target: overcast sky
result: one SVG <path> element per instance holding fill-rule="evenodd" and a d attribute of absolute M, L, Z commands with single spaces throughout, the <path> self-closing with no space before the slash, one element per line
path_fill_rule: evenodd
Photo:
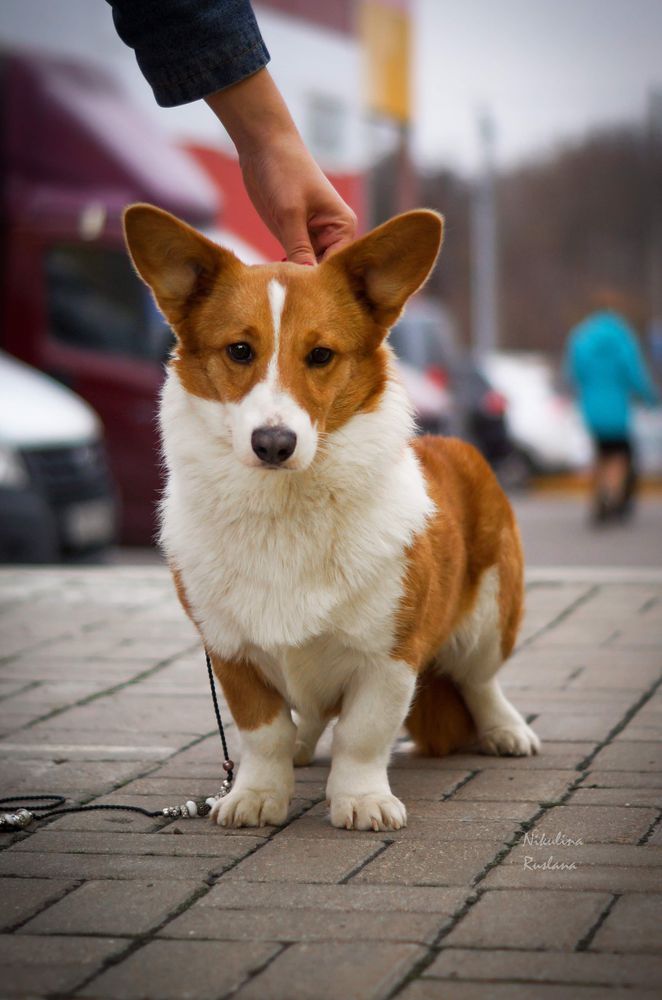
<path fill-rule="evenodd" d="M 416 12 L 414 73 L 416 117 L 414 140 L 417 157 L 427 165 L 443 164 L 472 169 L 477 158 L 476 115 L 481 106 L 491 110 L 497 127 L 497 159 L 504 166 L 579 135 L 594 125 L 642 119 L 651 87 L 662 88 L 662 0 L 413 0 Z"/>

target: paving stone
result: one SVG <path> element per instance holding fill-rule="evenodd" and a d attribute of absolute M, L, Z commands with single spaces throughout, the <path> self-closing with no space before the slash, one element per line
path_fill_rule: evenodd
<path fill-rule="evenodd" d="M 649 842 L 645 845 L 639 846 L 616 844 L 587 844 L 580 846 L 544 846 L 537 842 L 526 842 L 514 848 L 502 862 L 503 866 L 514 865 L 523 865 L 525 858 L 531 857 L 537 862 L 545 862 L 551 855 L 555 861 L 575 864 L 578 869 L 588 866 L 614 865 L 621 867 L 636 867 L 653 868 L 662 866 L 662 850 Z"/>
<path fill-rule="evenodd" d="M 94 695 L 98 695 L 110 686 L 106 678 L 87 679 L 83 680 L 70 680 L 56 681 L 52 679 L 36 683 L 21 692 L 17 692 L 3 702 L 3 709 L 9 712 L 39 710 L 41 714 L 45 714 L 55 709 L 61 709 Z"/>
<path fill-rule="evenodd" d="M 229 862 L 207 857 L 185 857 L 70 854 L 38 854 L 31 852 L 15 852 L 7 850 L 0 854 L 0 876 L 7 875 L 25 877 L 68 879 L 131 879 L 135 878 L 201 880 L 221 873 Z"/>
<path fill-rule="evenodd" d="M 49 761 L 42 759 L 7 759 L 0 761 L 0 775 L 1 787 L 7 790 L 7 794 L 61 794 L 67 796 L 70 804 L 90 797 L 112 791 L 116 786 L 121 785 L 146 767 L 143 762 L 120 760 L 110 762 L 64 761 L 58 757 Z"/>
<path fill-rule="evenodd" d="M 114 1000 L 214 1000 L 235 990 L 253 973 L 278 952 L 280 946 L 261 942 L 233 942 L 231 946 L 220 942 L 196 941 L 185 942 L 156 940 L 148 943 L 119 964 L 105 971 L 85 987 L 78 995 Z"/>
<path fill-rule="evenodd" d="M 330 883 L 337 882 L 348 876 L 358 867 L 366 862 L 382 848 L 381 842 L 357 837 L 346 831 L 347 836 L 341 842 L 331 842 L 321 839 L 284 839 L 279 837 L 271 841 L 259 851 L 242 861 L 224 877 L 229 880 L 244 880 L 259 882 L 313 882 Z"/>
<path fill-rule="evenodd" d="M 600 805 L 604 806 L 647 807 L 662 808 L 662 788 L 612 787 L 593 787 L 582 785 L 572 792 L 566 804 L 571 805 L 584 805 L 589 806 Z"/>
<path fill-rule="evenodd" d="M 172 725 L 176 732 L 196 736 L 209 731 L 214 723 L 210 712 L 209 695 L 205 693 L 187 698 L 152 695 L 137 696 L 132 687 L 129 692 L 108 695 L 86 705 L 73 707 L 51 718 L 47 723 L 53 732 L 61 732 L 70 729 L 95 731 L 102 730 L 108 733 L 127 734 L 140 729 L 144 734 L 161 732 Z"/>
<path fill-rule="evenodd" d="M 221 763 L 217 760 L 215 764 L 215 774 L 211 777 L 195 777 L 191 775 L 184 777 L 163 777 L 159 771 L 147 777 L 139 778 L 124 785 L 122 792 L 131 795 L 157 796 L 165 804 L 182 802 L 187 799 L 213 795 L 217 792 L 222 780 L 221 773 Z"/>
<path fill-rule="evenodd" d="M 11 852 L 64 853 L 95 855 L 111 855 L 116 854 L 135 857 L 139 856 L 202 857 L 228 861 L 243 857 L 257 848 L 267 840 L 254 837 L 224 837 L 224 831 L 218 828 L 214 830 L 209 823 L 205 834 L 191 835 L 184 832 L 179 835 L 163 836 L 155 833 L 151 834 L 112 832 L 66 832 L 48 829 L 37 832 L 30 837 L 17 843 L 11 848 Z"/>
<path fill-rule="evenodd" d="M 88 934 L 124 937 L 143 934 L 157 926 L 172 913 L 206 887 L 204 883 L 189 881 L 143 881 L 139 880 L 110 882 L 106 880 L 87 882 L 25 924 L 18 932 L 31 935 L 52 934 L 83 935 Z"/>
<path fill-rule="evenodd" d="M 424 955 L 424 949 L 412 944 L 380 944 L 372 942 L 352 943 L 307 943 L 295 944 L 284 952 L 259 975 L 252 980 L 236 994 L 237 1000 L 336 1000 L 341 997 L 381 1000 L 389 995 L 391 991 Z"/>
<path fill-rule="evenodd" d="M 0 721 L 0 735 L 4 737 L 9 737 L 35 722 L 43 713 L 37 711 L 29 712 L 19 712 L 11 713 L 7 711 L 3 711 Z"/>
<path fill-rule="evenodd" d="M 657 846 L 659 847 L 662 846 L 662 821 L 657 824 L 652 833 L 646 840 L 646 845 L 650 847 Z"/>
<path fill-rule="evenodd" d="M 37 724 L 25 731 L 14 735 L 10 740 L 0 741 L 0 752 L 5 752 L 8 744 L 13 754 L 20 752 L 27 756 L 34 757 L 40 756 L 76 759 L 118 759 L 155 761 L 167 757 L 191 743 L 192 737 L 190 732 L 183 733 L 173 728 L 166 730 L 164 720 L 162 730 L 143 731 L 138 727 L 128 734 L 124 731 L 79 729 L 73 727 L 53 728 L 54 718 Z"/>
<path fill-rule="evenodd" d="M 581 787 L 618 788 L 656 789 L 662 792 L 662 771 L 646 771 L 642 772 L 634 771 L 606 770 L 593 769 L 593 767 L 587 774 Z"/>
<path fill-rule="evenodd" d="M 480 898 L 444 940 L 444 945 L 486 948 L 572 950 L 595 925 L 611 900 L 609 893 L 557 891 L 542 888 L 537 890 L 488 891 Z"/>
<path fill-rule="evenodd" d="M 391 769 L 390 777 L 391 787 L 394 794 L 409 802 L 414 802 L 418 800 L 439 800 L 443 797 L 451 794 L 457 786 L 469 777 L 470 771 L 428 770 L 409 770 L 405 772 L 396 768 Z"/>
<path fill-rule="evenodd" d="M 635 623 L 631 623 L 619 626 L 617 635 L 611 640 L 611 645 L 618 647 L 651 647 L 659 650 L 662 640 L 662 625 L 659 621 L 650 619 L 645 621 L 640 619 Z"/>
<path fill-rule="evenodd" d="M 287 887 L 286 901 L 289 910 L 314 908 L 321 911 L 340 911 L 344 913 L 367 911 L 373 913 L 383 909 L 393 913 L 418 913 L 453 914 L 464 904 L 469 891 L 462 888 L 419 887 L 362 884 L 354 881 L 343 885 L 313 884 L 292 884 Z M 268 908 L 275 908 L 283 905 L 284 893 L 281 883 L 252 883 L 248 889 L 244 883 L 223 879 L 196 903 L 196 907 L 234 910 Z"/>
<path fill-rule="evenodd" d="M 662 772 L 662 743 L 640 741 L 631 743 L 621 742 L 614 742 L 602 749 L 592 761 L 592 768 L 599 770 L 632 771 L 641 771 Z"/>
<path fill-rule="evenodd" d="M 468 885 L 496 856 L 503 846 L 500 842 L 466 841 L 437 843 L 400 841 L 393 843 L 355 876 L 353 882 L 392 883 L 403 885 L 432 885 L 449 886 Z"/>
<path fill-rule="evenodd" d="M 594 714 L 564 713 L 560 714 L 554 710 L 545 710 L 535 719 L 534 728 L 541 740 L 552 739 L 558 741 L 576 741 L 584 739 L 599 741 L 605 740 L 621 720 L 623 713 L 619 710 L 612 712 L 602 712 Z"/>
<path fill-rule="evenodd" d="M 299 908 L 291 910 L 285 893 L 281 908 L 239 909 L 221 909 L 217 907 L 193 907 L 169 923 L 160 933 L 164 937 L 188 940 L 197 939 L 210 939 L 230 941 L 268 941 L 281 942 L 314 941 L 400 941 L 429 944 L 435 940 L 443 926 L 450 921 L 450 917 L 442 918 L 439 914 L 399 913 L 396 921 L 390 909 L 373 912 L 368 919 L 365 912 L 345 912 Z"/>
<path fill-rule="evenodd" d="M 580 840 L 584 843 L 623 843 L 636 844 L 649 829 L 658 816 L 658 810 L 643 808 L 634 809 L 616 806 L 584 806 L 571 804 L 553 807 L 540 818 L 533 829 L 539 834 L 544 834 L 552 840 L 559 834 L 576 842 Z"/>
<path fill-rule="evenodd" d="M 512 864 L 499 866 L 488 873 L 481 886 L 486 888 L 523 889 L 567 889 L 575 891 L 642 892 L 660 891 L 662 887 L 662 870 L 659 866 L 653 867 L 624 867 L 616 865 L 586 865 L 572 870 L 566 869 L 534 870 L 523 865 Z"/>
<path fill-rule="evenodd" d="M 662 729 L 662 697 L 659 693 L 643 706 L 616 737 L 616 741 L 641 741 L 650 742 L 655 741 Z"/>
<path fill-rule="evenodd" d="M 126 940 L 88 937 L 67 938 L 29 937 L 16 935 L 0 936 L 0 978 L 4 996 L 20 995 L 35 998 L 44 994 L 70 996 L 83 981 L 100 969 L 105 961 L 121 952 L 126 946 Z"/>
<path fill-rule="evenodd" d="M 589 629 L 582 621 L 574 621 L 571 617 L 537 638 L 534 645 L 537 649 L 565 647 L 569 647 L 575 650 L 579 647 L 588 646 L 591 650 L 596 646 L 603 646 L 614 634 L 614 625 L 613 618 L 605 620 L 594 619 Z"/>
<path fill-rule="evenodd" d="M 586 759 L 597 747 L 597 741 L 570 742 L 546 740 L 541 753 L 533 757 L 517 758 L 502 756 L 493 756 L 481 754 L 453 754 L 446 758 L 431 760 L 429 766 L 441 768 L 445 767 L 475 771 L 492 770 L 514 770 L 524 772 L 543 770 L 555 770 L 574 769 Z"/>
<path fill-rule="evenodd" d="M 566 983 L 602 986 L 657 987 L 662 980 L 662 958 L 651 956 L 595 955 L 588 952 L 544 952 L 446 948 L 424 972 L 424 976 L 446 980 L 475 980 L 487 982 Z"/>
<path fill-rule="evenodd" d="M 484 982 L 472 983 L 453 983 L 427 978 L 414 982 L 398 995 L 398 1000 L 605 1000 L 605 987 L 600 987 L 536 983 L 534 989 L 528 984 L 491 984 L 487 987 Z M 629 987 L 624 989 L 610 988 L 608 996 L 610 1000 L 659 1000 L 659 990 L 637 989 L 635 994 Z"/>
<path fill-rule="evenodd" d="M 655 896 L 652 892 L 648 895 L 626 895 L 618 899 L 602 925 L 598 930 L 590 946 L 591 951 L 606 951 L 662 954 L 662 893 Z"/>
<path fill-rule="evenodd" d="M 94 811 L 92 812 L 67 814 L 56 820 L 49 822 L 47 830 L 52 831 L 109 832 L 122 832 L 141 833 L 160 829 L 164 824 L 164 819 L 152 818 L 130 812 Z"/>
<path fill-rule="evenodd" d="M 609 665 L 605 662 L 598 662 L 582 671 L 569 685 L 570 689 L 579 691 L 586 690 L 631 690 L 643 693 L 659 678 L 659 661 L 637 662 L 632 656 L 630 651 L 614 650 L 613 665 Z M 627 662 L 627 669 L 624 669 L 624 661 Z"/>
<path fill-rule="evenodd" d="M 557 714 L 561 723 L 565 714 L 578 714 L 588 716 L 593 714 L 609 716 L 619 720 L 635 707 L 641 696 L 641 690 L 614 690 L 602 691 L 598 690 L 582 691 L 564 689 L 559 691 L 519 691 L 517 697 L 518 707 L 523 714 L 547 712 Z"/>
<path fill-rule="evenodd" d="M 534 772 L 511 771 L 505 770 L 484 771 L 476 775 L 452 796 L 452 801 L 507 801 L 550 802 L 559 799 L 579 777 L 575 770 L 550 770 Z"/>
<path fill-rule="evenodd" d="M 2 905 L 0 909 L 0 930 L 11 928 L 26 920 L 50 902 L 56 900 L 75 887 L 77 883 L 73 880 L 40 879 L 36 878 L 3 878 L 0 882 L 0 896 L 2 900 Z"/>

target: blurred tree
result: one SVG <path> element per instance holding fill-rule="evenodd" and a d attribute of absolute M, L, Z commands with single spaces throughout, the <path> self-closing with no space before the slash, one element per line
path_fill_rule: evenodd
<path fill-rule="evenodd" d="M 503 347 L 560 353 L 567 330 L 593 307 L 596 293 L 608 290 L 617 295 L 629 319 L 642 331 L 649 321 L 650 303 L 649 264 L 654 192 L 660 191 L 661 176 L 651 184 L 651 169 L 660 170 L 660 164 L 651 164 L 650 148 L 643 130 L 621 128 L 592 134 L 582 142 L 563 149 L 546 158 L 500 175 L 498 182 L 499 254 L 499 296 L 501 343 Z M 469 228 L 470 184 L 448 171 L 420 178 L 421 202 L 444 213 L 447 223 L 444 254 L 428 288 L 432 294 L 443 298 L 456 317 L 463 340 L 470 342 L 470 232 Z"/>

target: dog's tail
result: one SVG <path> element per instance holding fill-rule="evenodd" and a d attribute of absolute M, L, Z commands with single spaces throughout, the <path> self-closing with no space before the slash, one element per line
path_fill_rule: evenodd
<path fill-rule="evenodd" d="M 405 724 L 408 731 L 415 743 L 419 753 L 428 756 L 440 757 L 470 745 L 476 736 L 473 720 L 457 688 L 449 678 L 429 669 L 419 677 L 416 693 Z"/>

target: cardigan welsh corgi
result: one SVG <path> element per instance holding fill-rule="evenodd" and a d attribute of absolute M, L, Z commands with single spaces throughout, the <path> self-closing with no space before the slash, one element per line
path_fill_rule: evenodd
<path fill-rule="evenodd" d="M 290 263 L 250 266 L 172 216 L 149 205 L 132 205 L 125 214 L 125 233 L 132 260 L 177 337 L 161 401 L 160 419 L 168 478 L 162 505 L 162 542 L 182 604 L 200 632 L 242 739 L 242 756 L 235 787 L 211 810 L 214 821 L 227 828 L 285 823 L 294 785 L 293 764 L 309 764 L 324 728 L 335 718 L 327 794 L 333 826 L 361 830 L 399 829 L 407 824 L 405 806 L 390 790 L 387 769 L 391 747 L 404 722 L 420 752 L 434 756 L 470 746 L 492 754 L 526 755 L 538 752 L 538 738 L 503 694 L 495 674 L 513 649 L 523 606 L 523 555 L 512 510 L 492 471 L 474 447 L 453 438 L 415 437 L 412 409 L 398 377 L 387 336 L 409 297 L 423 285 L 439 253 L 443 222 L 437 213 L 422 209 L 399 215 L 311 269 Z"/>

